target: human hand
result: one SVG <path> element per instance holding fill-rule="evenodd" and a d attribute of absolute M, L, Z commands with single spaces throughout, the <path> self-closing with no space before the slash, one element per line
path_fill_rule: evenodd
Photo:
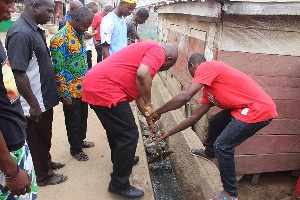
<path fill-rule="evenodd" d="M 21 169 L 20 169 L 17 175 L 13 178 L 9 179 L 5 179 L 6 184 L 8 188 L 11 192 L 13 195 L 17 195 L 18 196 L 23 195 L 30 192 L 32 190 L 30 189 L 31 183 L 28 173 Z"/>
<path fill-rule="evenodd" d="M 158 129 L 158 128 L 153 122 L 152 118 L 146 117 L 146 120 L 149 128 L 151 132 L 155 135 L 157 133 Z"/>
<path fill-rule="evenodd" d="M 147 105 L 145 105 L 145 115 L 146 117 L 150 117 L 154 112 L 153 108 L 153 104 L 151 103 Z"/>
<path fill-rule="evenodd" d="M 28 118 L 33 121 L 37 123 L 41 120 L 42 116 L 42 112 L 40 106 L 38 104 L 35 106 L 30 106 L 29 113 L 30 116 Z"/>
<path fill-rule="evenodd" d="M 162 114 L 159 114 L 155 112 L 153 113 L 152 114 L 150 117 L 152 119 L 153 123 L 154 123 L 160 119 L 161 115 Z"/>
<path fill-rule="evenodd" d="M 94 45 L 96 48 L 100 46 L 100 42 L 96 42 L 98 41 L 94 42 Z"/>
<path fill-rule="evenodd" d="M 72 99 L 71 98 L 69 99 L 64 99 L 63 102 L 63 106 L 67 109 L 72 109 Z"/>
<path fill-rule="evenodd" d="M 159 142 L 163 140 L 164 140 L 170 136 L 170 133 L 168 131 L 164 131 L 164 133 L 163 131 L 161 137 L 153 137 L 153 140 L 157 141 L 158 142 Z"/>

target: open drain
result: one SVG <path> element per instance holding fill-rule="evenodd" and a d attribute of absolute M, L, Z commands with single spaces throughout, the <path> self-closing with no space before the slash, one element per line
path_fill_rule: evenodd
<path fill-rule="evenodd" d="M 149 163 L 149 170 L 152 184 L 155 198 L 157 200 L 183 200 L 182 195 L 174 172 L 172 168 L 172 164 L 169 156 L 171 151 L 168 151 L 168 145 L 166 141 L 162 141 L 157 144 L 152 138 L 152 133 L 149 129 L 145 118 L 138 111 L 138 115 L 145 149 L 147 154 L 147 158 Z M 159 127 L 158 126 L 158 130 L 156 134 L 159 137 L 161 134 Z M 162 152 L 159 157 L 159 151 Z M 164 156 L 164 151 L 165 153 L 168 156 Z"/>

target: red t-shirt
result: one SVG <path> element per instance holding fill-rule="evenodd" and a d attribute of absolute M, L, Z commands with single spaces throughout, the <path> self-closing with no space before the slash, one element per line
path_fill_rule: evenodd
<path fill-rule="evenodd" d="M 139 95 L 139 93 L 136 82 L 137 71 L 140 65 L 143 64 L 149 68 L 152 78 L 152 80 L 165 61 L 165 53 L 162 47 L 153 41 L 145 41 L 130 45 L 111 55 L 91 68 L 84 77 L 83 84 L 82 100 L 90 104 L 95 105 L 111 107 L 113 105 L 115 106 L 118 102 L 129 101 L 129 102 L 135 100 Z"/>
<path fill-rule="evenodd" d="M 209 61 L 201 64 L 196 70 L 194 78 L 191 82 L 202 84 L 204 85 L 203 94 L 203 98 L 200 104 L 205 104 L 212 102 L 216 106 L 222 109 L 230 109 L 232 116 L 246 123 L 255 123 L 264 121 L 278 116 L 274 102 L 252 78 L 240 71 L 231 67 L 220 61 Z"/>
<path fill-rule="evenodd" d="M 99 31 L 98 32 L 95 37 L 95 39 L 98 40 L 96 41 L 101 40 L 100 31 L 100 26 L 102 19 L 104 16 L 101 12 L 100 14 L 95 15 L 93 21 L 92 26 L 95 30 Z"/>

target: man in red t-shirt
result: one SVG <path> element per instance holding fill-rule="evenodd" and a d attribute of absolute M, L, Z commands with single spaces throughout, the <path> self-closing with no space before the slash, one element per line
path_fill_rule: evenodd
<path fill-rule="evenodd" d="M 159 119 L 161 114 L 180 108 L 184 105 L 199 91 L 203 88 L 203 98 L 199 105 L 194 110 L 191 116 L 180 123 L 170 130 L 165 132 L 161 138 L 157 138 L 158 142 L 195 124 L 213 106 L 217 106 L 223 110 L 211 117 L 209 120 L 208 132 L 205 150 L 195 148 L 191 150 L 191 154 L 201 157 L 205 159 L 210 160 L 216 157 L 218 161 L 221 178 L 224 190 L 215 195 L 215 199 L 229 199 L 233 200 L 237 199 L 238 191 L 237 182 L 235 173 L 234 152 L 234 148 L 253 135 L 259 130 L 269 124 L 274 117 L 278 116 L 275 105 L 273 101 L 252 78 L 240 71 L 229 66 L 223 62 L 219 61 L 206 61 L 203 55 L 195 53 L 191 56 L 188 62 L 188 68 L 193 80 L 186 90 L 177 95 L 163 106 L 155 111 L 151 117 L 155 120 Z"/>
<path fill-rule="evenodd" d="M 151 101 L 151 90 L 152 80 L 158 71 L 165 71 L 175 64 L 178 54 L 176 47 L 171 44 L 165 44 L 161 46 L 153 41 L 145 41 L 130 45 L 111 55 L 96 65 L 88 71 L 83 81 L 83 93 L 82 100 L 88 102 L 100 120 L 106 132 L 111 151 L 111 160 L 113 163 L 113 171 L 111 175 L 111 180 L 108 189 L 109 192 L 121 195 L 128 198 L 137 198 L 143 196 L 143 191 L 131 186 L 128 179 L 132 170 L 138 139 L 138 130 L 129 102 L 136 100 L 137 106 L 144 116 L 148 113 L 153 113 Z"/>
<path fill-rule="evenodd" d="M 109 5 L 108 5 L 104 7 L 103 12 L 99 13 L 100 14 L 95 15 L 92 25 L 92 30 L 94 33 L 96 29 L 97 31 L 97 33 L 94 38 L 94 45 L 97 52 L 97 63 L 101 61 L 102 61 L 102 50 L 101 41 L 100 26 L 102 19 L 105 16 L 114 9 L 113 8 L 113 7 Z"/>

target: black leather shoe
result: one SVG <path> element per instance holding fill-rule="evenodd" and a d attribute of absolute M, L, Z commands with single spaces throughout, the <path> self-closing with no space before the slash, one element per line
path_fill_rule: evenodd
<path fill-rule="evenodd" d="M 128 198 L 138 198 L 143 196 L 144 194 L 145 193 L 141 190 L 134 187 L 130 185 L 127 186 L 123 188 L 118 188 L 114 187 L 111 183 L 110 185 L 109 183 L 108 192 L 112 193 Z"/>
<path fill-rule="evenodd" d="M 134 157 L 133 166 L 137 164 L 139 161 L 139 157 L 137 156 Z"/>

